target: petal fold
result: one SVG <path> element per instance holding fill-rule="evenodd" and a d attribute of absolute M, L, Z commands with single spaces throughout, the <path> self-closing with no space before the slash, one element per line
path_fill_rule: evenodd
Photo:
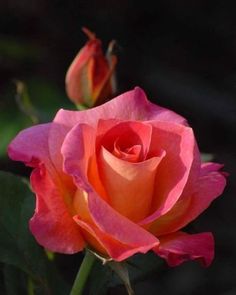
<path fill-rule="evenodd" d="M 110 119 L 141 121 L 155 120 L 159 121 L 170 122 L 175 122 L 176 124 L 180 124 L 187 125 L 186 120 L 181 116 L 169 110 L 156 105 L 148 101 L 144 92 L 141 88 L 137 87 L 135 89 L 124 93 L 120 95 L 106 103 L 100 106 L 88 110 L 77 112 L 79 111 L 69 111 L 61 109 L 57 114 L 54 120 L 54 122 L 64 125 L 71 128 L 78 123 L 85 123 L 91 126 L 96 126 L 100 118 L 104 120 Z"/>
<path fill-rule="evenodd" d="M 158 167 L 157 171 L 152 206 L 153 212 L 139 224 L 146 225 L 152 222 L 172 209 L 172 208 L 178 200 L 183 192 L 188 180 L 194 159 L 195 141 L 192 129 L 188 127 L 167 122 L 155 122 L 153 128 L 152 142 L 151 142 L 149 154 L 152 155 L 158 147 L 159 148 L 165 150 L 166 154 Z"/>
<path fill-rule="evenodd" d="M 74 181 L 80 189 L 82 189 L 88 192 L 92 190 L 96 190 L 100 195 L 106 199 L 106 195 L 103 187 L 101 183 L 98 171 L 96 159 L 95 154 L 95 130 L 90 126 L 86 124 L 77 124 L 67 135 L 62 145 L 61 150 L 62 155 L 63 159 L 63 171 L 67 174 L 73 177 Z"/>
<path fill-rule="evenodd" d="M 83 249 L 84 245 L 84 241 L 82 237 L 78 226 L 74 221 L 71 216 L 73 213 L 69 204 L 64 203 L 66 197 L 69 201 L 72 196 L 66 196 L 67 192 L 65 191 L 61 191 L 59 183 L 55 183 L 57 180 L 52 179 L 43 165 L 41 167 L 34 170 L 31 176 L 31 183 L 36 195 L 36 207 L 34 215 L 30 221 L 30 228 L 38 243 L 44 247 L 54 252 L 73 254 Z"/>
<path fill-rule="evenodd" d="M 196 182 L 192 192 L 188 191 L 187 193 L 184 193 L 174 207 L 166 214 L 161 217 L 155 221 L 150 225 L 149 230 L 154 234 L 158 236 L 179 230 L 185 226 L 200 215 L 204 211 L 208 208 L 212 201 L 221 195 L 225 187 L 226 183 L 226 179 L 223 172 L 219 171 L 223 166 L 215 163 L 203 163 L 200 172 L 200 176 Z"/>
<path fill-rule="evenodd" d="M 153 248 L 153 244 L 148 245 L 126 244 L 122 243 L 108 235 L 102 231 L 97 228 L 96 226 L 82 220 L 79 216 L 75 216 L 74 219 L 78 224 L 82 228 L 84 229 L 84 234 L 91 247 L 93 247 L 103 255 L 107 256 L 117 261 L 122 261 L 133 255 L 137 253 L 144 253 L 144 254 L 148 251 Z"/>
<path fill-rule="evenodd" d="M 125 161 L 116 157 L 104 148 L 102 148 L 99 159 L 99 170 L 102 182 L 109 198 L 109 204 L 122 215 L 136 222 L 142 220 L 149 213 L 153 195 L 153 190 L 157 167 L 165 155 L 163 150 L 160 155 L 141 162 L 135 163 Z"/>
<path fill-rule="evenodd" d="M 182 232 L 177 232 L 160 238 L 160 246 L 154 249 L 157 254 L 166 260 L 170 267 L 176 266 L 188 260 L 196 260 L 200 261 L 203 266 L 208 267 L 211 263 L 214 257 L 214 239 L 212 233 L 206 233 L 194 234 L 190 235 Z"/>
<path fill-rule="evenodd" d="M 159 245 L 159 240 L 147 231 L 120 214 L 112 208 L 102 199 L 95 193 L 91 192 L 88 197 L 88 207 L 92 218 L 94 222 L 100 231 L 107 236 L 116 241 L 120 243 L 128 246 L 132 249 L 136 249 L 136 253 L 140 251 L 144 253 L 156 246 Z"/>
<path fill-rule="evenodd" d="M 8 147 L 8 154 L 11 159 L 17 161 L 21 161 L 30 166 L 35 167 L 38 163 L 42 162 L 46 164 L 50 164 L 50 159 L 48 145 L 48 137 L 51 126 L 51 122 L 47 124 L 42 124 L 28 128 L 18 133 L 18 134 L 12 141 Z"/>

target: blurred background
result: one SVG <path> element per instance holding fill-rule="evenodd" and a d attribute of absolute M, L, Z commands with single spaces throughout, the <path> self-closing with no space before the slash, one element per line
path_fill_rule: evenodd
<path fill-rule="evenodd" d="M 50 121 L 60 107 L 74 109 L 66 96 L 64 86 L 65 73 L 73 58 L 86 41 L 86 37 L 81 30 L 81 26 L 86 26 L 102 40 L 105 50 L 110 40 L 115 39 L 117 43 L 118 67 L 117 65 L 118 93 L 131 89 L 137 85 L 141 86 L 152 101 L 183 115 L 193 128 L 201 151 L 206 154 L 205 158 L 213 157 L 214 161 L 225 164 L 225 171 L 229 172 L 228 185 L 223 196 L 215 201 L 209 209 L 191 225 L 196 232 L 213 231 L 216 242 L 216 257 L 211 267 L 203 270 L 197 263 L 189 262 L 175 268 L 162 267 L 161 272 L 157 267 L 134 284 L 135 294 L 183 295 L 196 294 L 236 295 L 236 195 L 236 17 L 235 1 L 182 0 L 178 1 L 168 0 L 147 1 L 115 0 L 86 1 L 44 0 L 39 1 L 27 0 L 1 0 L 0 8 L 0 169 L 23 175 L 29 173 L 22 165 L 11 162 L 6 155 L 6 146 L 19 130 L 33 124 L 19 109 L 15 99 L 16 88 L 14 82 L 17 79 L 25 82 L 32 101 L 42 121 Z M 62 272 L 69 268 L 77 270 L 77 258 L 61 256 L 57 260 Z M 124 288 L 118 286 L 112 286 L 107 294 L 125 294 Z M 73 280 L 68 275 L 64 274 L 66 280 Z"/>

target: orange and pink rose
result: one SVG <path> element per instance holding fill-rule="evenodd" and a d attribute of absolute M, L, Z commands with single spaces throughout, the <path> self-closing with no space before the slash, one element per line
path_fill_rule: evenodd
<path fill-rule="evenodd" d="M 85 247 L 89 247 L 101 254 L 120 262 L 138 252 L 144 253 L 152 250 L 165 259 L 172 266 L 177 265 L 186 260 L 198 259 L 207 267 L 214 257 L 214 241 L 211 233 L 187 234 L 181 230 L 207 208 L 213 200 L 221 194 L 225 186 L 225 176 L 220 170 L 222 165 L 214 163 L 201 163 L 200 156 L 193 132 L 184 118 L 171 111 L 153 104 L 147 100 L 143 91 L 139 87 L 134 90 L 123 94 L 101 106 L 84 111 L 74 111 L 60 110 L 51 123 L 34 126 L 19 133 L 9 146 L 9 155 L 13 160 L 22 161 L 34 168 L 31 175 L 31 184 L 36 196 L 36 207 L 34 215 L 30 221 L 30 228 L 38 243 L 52 251 L 71 254 L 80 251 Z"/>

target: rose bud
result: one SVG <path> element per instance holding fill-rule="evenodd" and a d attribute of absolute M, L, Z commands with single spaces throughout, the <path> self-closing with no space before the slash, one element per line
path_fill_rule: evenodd
<path fill-rule="evenodd" d="M 115 91 L 113 74 L 117 60 L 116 56 L 113 53 L 112 49 L 114 42 L 111 42 L 108 49 L 107 56 L 103 54 L 101 41 L 94 36 L 96 35 L 88 30 L 88 29 L 84 28 L 82 29 L 89 39 L 83 48 L 78 53 L 69 68 L 66 75 L 66 91 L 69 98 L 78 106 L 80 105 L 90 107 L 99 102 L 103 102 L 112 97 Z"/>
<path fill-rule="evenodd" d="M 210 162 L 201 164 L 200 155 L 193 131 L 183 117 L 169 110 L 151 103 L 139 87 L 134 90 L 127 92 L 100 106 L 84 111 L 74 111 L 60 110 L 52 122 L 35 126 L 21 131 L 10 144 L 8 152 L 11 159 L 21 161 L 34 168 L 31 177 L 32 188 L 36 195 L 36 207 L 34 215 L 30 221 L 30 228 L 38 243 L 51 251 L 70 254 L 81 251 L 84 247 L 88 247 L 103 257 L 121 261 L 139 252 L 144 253 L 151 250 L 166 260 L 171 267 L 188 260 L 199 260 L 207 267 L 212 261 L 214 256 L 214 236 L 209 232 L 194 234 L 185 233 L 182 229 L 197 217 L 222 193 L 226 183 L 225 174 L 221 171 L 222 165 Z"/>

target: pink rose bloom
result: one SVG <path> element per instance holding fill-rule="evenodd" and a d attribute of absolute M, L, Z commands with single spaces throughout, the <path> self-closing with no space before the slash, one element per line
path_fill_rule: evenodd
<path fill-rule="evenodd" d="M 148 101 L 143 91 L 139 88 L 135 88 L 98 107 L 84 111 L 73 111 L 59 110 L 53 122 L 32 127 L 20 132 L 9 146 L 9 155 L 13 160 L 21 161 L 34 168 L 31 177 L 31 184 L 36 196 L 36 207 L 34 215 L 30 221 L 30 228 L 38 243 L 52 251 L 70 254 L 80 251 L 85 247 L 89 247 L 98 253 L 120 262 L 138 252 L 144 253 L 151 250 L 168 261 L 169 266 L 175 266 L 187 260 L 199 260 L 207 267 L 214 257 L 214 241 L 211 233 L 187 234 L 181 230 L 207 208 L 213 200 L 221 194 L 226 184 L 224 173 L 220 172 L 222 165 L 214 163 L 201 163 L 200 156 L 192 129 L 188 126 L 184 118 L 171 111 L 155 105 Z"/>

